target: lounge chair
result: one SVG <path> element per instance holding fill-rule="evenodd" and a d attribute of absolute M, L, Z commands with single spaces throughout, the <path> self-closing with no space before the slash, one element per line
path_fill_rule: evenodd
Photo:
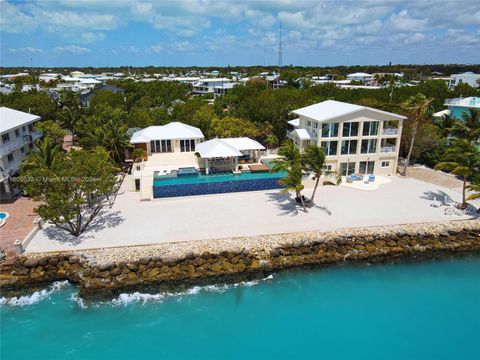
<path fill-rule="evenodd" d="M 369 175 L 368 178 L 369 182 L 374 182 L 376 178 L 375 175 L 371 174 L 373 175 Z"/>
<path fill-rule="evenodd" d="M 431 205 L 431 206 L 437 208 L 441 206 L 441 204 L 438 200 L 437 202 L 437 198 L 435 196 Z"/>

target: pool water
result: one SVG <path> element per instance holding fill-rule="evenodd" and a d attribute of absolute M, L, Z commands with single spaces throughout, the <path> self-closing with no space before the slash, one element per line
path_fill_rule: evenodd
<path fill-rule="evenodd" d="M 201 174 L 194 176 L 184 176 L 172 178 L 166 178 L 162 179 L 159 177 L 154 178 L 153 186 L 163 186 L 185 184 L 208 183 L 222 182 L 235 181 L 250 180 L 265 179 L 279 179 L 285 176 L 287 172 L 279 172 L 275 173 L 265 172 L 243 172 L 237 176 L 232 173 L 222 174 L 215 174 L 207 175 Z"/>
<path fill-rule="evenodd" d="M 6 215 L 8 214 L 4 212 L 0 212 L 0 220 L 6 219 L 8 215 Z"/>
<path fill-rule="evenodd" d="M 414 263 L 337 266 L 333 267 L 283 271 L 257 280 L 194 287 L 178 292 L 129 292 L 105 300 L 82 300 L 74 286 L 62 283 L 24 297 L 0 298 L 0 359 L 57 359 L 199 359 L 312 359 L 425 360 L 480 359 L 480 258 L 472 256 Z"/>

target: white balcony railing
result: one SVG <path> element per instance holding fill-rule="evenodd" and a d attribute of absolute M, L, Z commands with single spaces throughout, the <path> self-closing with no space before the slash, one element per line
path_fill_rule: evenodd
<path fill-rule="evenodd" d="M 383 153 L 392 153 L 396 151 L 396 147 L 394 146 L 390 146 L 391 145 L 387 146 L 383 146 L 380 148 L 380 152 Z"/>
<path fill-rule="evenodd" d="M 382 130 L 382 135 L 398 135 L 399 128 L 398 130 L 398 128 L 385 128 L 383 129 Z"/>
<path fill-rule="evenodd" d="M 2 157 L 16 150 L 25 145 L 27 145 L 32 142 L 36 140 L 42 136 L 42 133 L 38 131 L 34 131 L 24 135 L 23 136 L 12 141 L 10 141 L 5 144 L 1 144 L 0 147 L 0 157 Z"/>

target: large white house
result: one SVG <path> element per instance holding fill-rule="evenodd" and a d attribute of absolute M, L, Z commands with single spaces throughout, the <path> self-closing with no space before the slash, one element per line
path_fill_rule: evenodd
<path fill-rule="evenodd" d="M 357 72 L 357 73 L 348 74 L 347 76 L 347 80 L 354 81 L 368 82 L 373 80 L 374 78 L 375 77 L 371 74 L 361 72 Z"/>
<path fill-rule="evenodd" d="M 397 164 L 403 121 L 407 117 L 372 108 L 331 100 L 322 102 L 292 111 L 299 118 L 289 121 L 290 129 L 286 134 L 302 152 L 307 145 L 315 145 L 320 146 L 325 150 L 327 169 L 338 172 L 343 176 L 353 174 L 369 174 L 390 175 L 396 173 Z"/>
<path fill-rule="evenodd" d="M 471 72 L 466 72 L 464 73 L 451 75 L 450 79 L 449 88 L 452 89 L 456 87 L 458 85 L 462 83 L 465 83 L 475 88 L 480 87 L 479 80 L 480 82 L 480 74 L 478 74 Z"/>
<path fill-rule="evenodd" d="M 193 93 L 198 94 L 205 94 L 210 93 L 214 94 L 221 95 L 225 94 L 228 90 L 232 89 L 236 84 L 231 79 L 225 78 L 204 78 L 199 80 L 193 84 Z"/>
<path fill-rule="evenodd" d="M 19 111 L 4 107 L 0 107 L 0 132 L 1 136 L 0 147 L 0 195 L 2 199 L 11 197 L 16 194 L 11 182 L 11 177 L 18 174 L 21 164 L 28 152 L 34 148 L 34 141 L 41 137 L 41 133 L 34 130 L 34 124 L 40 120 L 40 116 Z"/>

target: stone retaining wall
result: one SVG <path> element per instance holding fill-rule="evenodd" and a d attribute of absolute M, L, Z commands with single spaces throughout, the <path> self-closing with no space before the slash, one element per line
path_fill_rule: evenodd
<path fill-rule="evenodd" d="M 350 262 L 362 262 L 387 261 L 395 258 L 429 256 L 452 253 L 480 253 L 480 220 L 475 220 L 351 229 L 327 233 L 315 232 L 295 233 L 215 240 L 159 244 L 155 245 L 75 251 L 25 254 L 17 258 L 10 272 L 0 274 L 0 286 L 5 289 L 16 288 L 57 280 L 68 280 L 80 285 L 82 291 L 116 289 L 133 286 L 189 281 L 262 271 L 271 271 L 296 266 Z"/>

